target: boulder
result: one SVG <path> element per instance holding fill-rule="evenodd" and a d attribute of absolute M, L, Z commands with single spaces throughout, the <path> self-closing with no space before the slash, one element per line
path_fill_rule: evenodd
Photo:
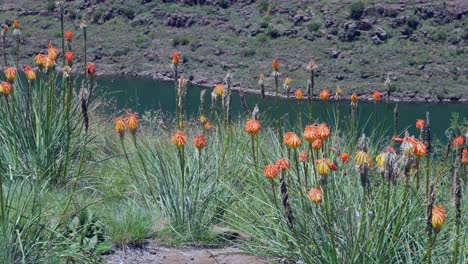
<path fill-rule="evenodd" d="M 364 20 L 359 21 L 357 26 L 359 30 L 365 31 L 369 31 L 372 27 L 372 23 L 367 19 L 362 19 Z"/>
<path fill-rule="evenodd" d="M 386 32 L 386 31 L 379 27 L 376 30 L 375 34 L 381 41 L 382 39 L 382 41 L 387 39 L 388 37 L 387 33 Z"/>

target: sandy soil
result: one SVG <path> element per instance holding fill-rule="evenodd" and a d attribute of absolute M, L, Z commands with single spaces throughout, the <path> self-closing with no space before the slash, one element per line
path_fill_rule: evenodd
<path fill-rule="evenodd" d="M 196 263 L 205 264 L 262 264 L 267 263 L 257 257 L 247 254 L 238 249 L 230 247 L 231 248 L 215 249 L 204 248 L 184 247 L 168 247 L 160 245 L 155 242 L 151 242 L 139 249 L 127 248 L 122 248 L 117 250 L 112 254 L 103 257 L 110 264 L 128 264 L 132 263 L 145 264 L 161 264 L 165 263 L 178 264 L 192 264 Z"/>

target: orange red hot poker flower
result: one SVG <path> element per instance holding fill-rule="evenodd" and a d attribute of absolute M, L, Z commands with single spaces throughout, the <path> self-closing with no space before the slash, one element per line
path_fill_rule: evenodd
<path fill-rule="evenodd" d="M 425 126 L 425 121 L 422 119 L 417 119 L 416 122 L 416 127 L 420 132 Z"/>
<path fill-rule="evenodd" d="M 320 99 L 324 101 L 325 101 L 329 100 L 330 96 L 330 92 L 326 89 L 323 89 L 319 95 Z"/>
<path fill-rule="evenodd" d="M 180 63 L 181 55 L 179 52 L 175 51 L 173 52 L 172 52 L 171 56 L 171 60 L 173 65 L 178 65 Z"/>
<path fill-rule="evenodd" d="M 12 87 L 10 83 L 6 82 L 1 82 L 0 85 L 0 93 L 7 96 L 11 94 L 12 90 Z"/>
<path fill-rule="evenodd" d="M 36 65 L 40 68 L 44 67 L 46 59 L 46 55 L 42 53 L 40 53 L 36 55 L 35 59 Z"/>
<path fill-rule="evenodd" d="M 279 158 L 281 159 L 277 160 L 276 165 L 277 166 L 279 170 L 284 171 L 286 171 L 290 166 L 289 162 L 285 159 L 283 158 Z"/>
<path fill-rule="evenodd" d="M 276 178 L 278 176 L 279 170 L 278 166 L 275 164 L 268 164 L 264 169 L 264 176 L 269 179 L 272 180 Z"/>
<path fill-rule="evenodd" d="M 196 136 L 195 135 L 194 141 L 194 145 L 198 150 L 202 150 L 206 146 L 207 142 L 205 137 L 201 134 L 200 134 Z"/>
<path fill-rule="evenodd" d="M 261 127 L 259 121 L 255 119 L 250 119 L 246 121 L 245 126 L 245 131 L 249 134 L 253 136 L 257 134 L 261 129 Z"/>
<path fill-rule="evenodd" d="M 301 151 L 299 155 L 298 160 L 300 162 L 307 162 L 309 157 L 308 156 L 308 152 L 306 151 Z"/>
<path fill-rule="evenodd" d="M 5 67 L 4 71 L 7 81 L 7 82 L 12 83 L 13 83 L 15 78 L 16 78 L 16 68 L 12 67 Z"/>
<path fill-rule="evenodd" d="M 446 219 L 446 213 L 445 208 L 441 205 L 434 205 L 432 209 L 432 214 L 431 218 L 432 226 L 435 232 L 438 233 L 441 229 Z"/>
<path fill-rule="evenodd" d="M 68 42 L 72 42 L 73 34 L 73 32 L 71 31 L 67 31 L 69 30 L 65 31 L 64 36 L 66 41 Z"/>
<path fill-rule="evenodd" d="M 464 165 L 468 165 L 468 148 L 464 148 L 462 152 L 462 156 L 461 163 Z"/>
<path fill-rule="evenodd" d="M 184 132 L 182 131 L 178 131 L 176 132 L 175 132 L 171 139 L 172 142 L 175 146 L 179 148 L 183 147 L 186 143 L 186 137 Z"/>
<path fill-rule="evenodd" d="M 321 190 L 318 188 L 313 188 L 309 190 L 308 195 L 309 200 L 313 202 L 315 204 L 321 204 L 322 202 L 322 198 L 323 196 Z"/>
<path fill-rule="evenodd" d="M 90 76 L 94 76 L 96 72 L 95 65 L 93 63 L 89 63 L 87 66 L 87 72 Z"/>
<path fill-rule="evenodd" d="M 464 142 L 464 140 L 463 136 L 459 136 L 455 138 L 454 137 L 453 144 L 454 148 L 458 148 L 463 146 Z"/>
<path fill-rule="evenodd" d="M 114 118 L 114 120 L 116 133 L 117 132 L 121 138 L 123 138 L 125 131 L 126 127 L 125 125 L 124 118 L 122 117 L 118 117 Z"/>
<path fill-rule="evenodd" d="M 279 70 L 279 62 L 277 58 L 275 58 L 272 63 L 272 65 L 273 71 L 278 72 Z"/>
<path fill-rule="evenodd" d="M 36 79 L 36 75 L 33 69 L 29 66 L 25 66 L 24 69 L 24 71 L 29 82 L 30 81 L 34 81 Z"/>
<path fill-rule="evenodd" d="M 374 91 L 373 94 L 373 99 L 376 103 L 377 102 L 381 100 L 382 93 L 378 91 Z"/>
<path fill-rule="evenodd" d="M 66 61 L 69 65 L 72 65 L 73 64 L 74 56 L 73 52 L 71 51 L 67 51 L 64 56 Z"/>
<path fill-rule="evenodd" d="M 135 135 L 137 131 L 139 122 L 138 115 L 127 110 L 125 120 L 128 128 L 131 134 Z"/>
<path fill-rule="evenodd" d="M 293 149 L 297 149 L 302 143 L 301 139 L 293 132 L 286 132 L 283 137 L 283 143 L 288 147 Z"/>

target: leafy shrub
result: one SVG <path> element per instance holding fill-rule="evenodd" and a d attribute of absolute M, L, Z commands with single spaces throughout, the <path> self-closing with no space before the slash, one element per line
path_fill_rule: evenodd
<path fill-rule="evenodd" d="M 275 39 L 279 37 L 280 35 L 278 30 L 273 28 L 272 28 L 268 30 L 266 34 L 268 36 L 273 39 Z"/>
<path fill-rule="evenodd" d="M 262 43 L 263 43 L 267 42 L 268 38 L 267 37 L 264 33 L 261 33 L 257 35 L 256 36 L 257 41 L 261 42 Z"/>
<path fill-rule="evenodd" d="M 268 0 L 263 0 L 259 1 L 259 2 L 257 6 L 258 10 L 263 13 L 266 13 L 269 7 L 269 5 Z"/>
<path fill-rule="evenodd" d="M 49 11 L 53 11 L 55 8 L 55 1 L 49 1 L 47 4 L 47 10 Z"/>
<path fill-rule="evenodd" d="M 180 45 L 184 46 L 190 43 L 190 39 L 188 37 L 184 36 L 178 36 L 174 37 L 172 41 L 172 45 L 175 47 L 179 45 Z"/>
<path fill-rule="evenodd" d="M 401 30 L 403 31 L 401 31 L 403 35 L 412 35 L 414 31 L 414 29 L 408 26 L 406 26 Z"/>
<path fill-rule="evenodd" d="M 243 49 L 240 53 L 241 56 L 244 57 L 251 57 L 255 55 L 256 54 L 256 50 L 254 49 Z"/>
<path fill-rule="evenodd" d="M 135 12 L 132 7 L 127 6 L 123 6 L 125 7 L 121 7 L 119 11 L 120 11 L 120 13 L 124 15 L 129 19 L 133 19 L 135 16 Z"/>
<path fill-rule="evenodd" d="M 413 29 L 417 29 L 417 28 L 419 24 L 419 22 L 416 16 L 413 15 L 408 18 L 407 25 Z"/>
<path fill-rule="evenodd" d="M 307 24 L 307 29 L 311 32 L 316 32 L 321 28 L 322 24 L 323 23 L 317 22 L 311 22 Z"/>
<path fill-rule="evenodd" d="M 269 27 L 269 23 L 266 21 L 262 21 L 261 23 L 260 21 L 259 27 L 262 28 L 268 28 Z"/>
<path fill-rule="evenodd" d="M 356 20 L 360 19 L 363 14 L 363 13 L 365 6 L 364 2 L 360 1 L 354 1 L 349 7 L 350 16 L 351 18 Z"/>
<path fill-rule="evenodd" d="M 448 40 L 451 44 L 456 45 L 460 43 L 461 41 L 461 40 L 460 36 L 456 35 L 451 35 L 448 39 Z"/>

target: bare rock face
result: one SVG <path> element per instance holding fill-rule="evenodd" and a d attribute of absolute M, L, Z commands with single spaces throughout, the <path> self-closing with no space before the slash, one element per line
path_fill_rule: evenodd
<path fill-rule="evenodd" d="M 372 23 L 367 19 L 363 19 L 357 23 L 359 24 L 357 25 L 359 30 L 365 31 L 369 31 L 372 27 Z"/>
<path fill-rule="evenodd" d="M 164 24 L 167 26 L 181 28 L 185 28 L 190 27 L 195 24 L 195 17 L 192 15 L 188 14 L 184 14 L 170 13 L 171 14 L 167 14 L 165 20 Z"/>

